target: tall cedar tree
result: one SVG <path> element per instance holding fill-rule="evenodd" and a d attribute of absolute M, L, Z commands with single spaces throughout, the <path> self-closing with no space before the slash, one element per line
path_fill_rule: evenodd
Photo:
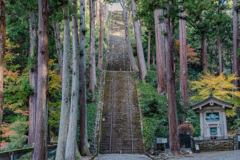
<path fill-rule="evenodd" d="M 60 36 L 59 26 L 59 22 L 57 21 L 56 21 L 54 22 L 53 23 L 54 36 L 56 47 L 58 60 L 60 73 L 61 77 L 62 77 L 63 71 L 62 71 L 63 69 L 62 64 L 63 66 L 62 62 L 63 64 L 63 54 L 61 41 Z"/>
<path fill-rule="evenodd" d="M 62 72 L 63 70 L 62 77 L 62 97 L 61 112 L 59 129 L 58 144 L 56 155 L 56 159 L 60 160 L 64 160 L 66 147 L 67 134 L 68 128 L 68 124 L 70 108 L 70 93 L 70 80 L 69 76 L 70 70 L 69 65 L 70 67 L 70 27 L 69 12 L 69 8 L 67 3 L 66 5 L 64 5 L 63 9 L 64 21 L 63 19 L 64 27 L 64 36 L 63 57 Z M 59 43 L 61 43 L 60 40 Z"/>
<path fill-rule="evenodd" d="M 137 12 L 136 8 L 136 4 L 134 0 L 131 0 L 132 13 L 132 17 L 134 26 L 135 39 L 137 48 L 138 59 L 139 69 L 139 78 L 142 80 L 144 80 L 147 72 L 146 69 L 145 61 L 144 56 L 142 42 L 141 38 L 141 34 L 139 24 L 137 20 L 136 13 Z"/>
<path fill-rule="evenodd" d="M 206 34 L 204 30 L 205 30 L 205 28 L 201 28 L 201 58 L 202 58 L 201 62 L 202 66 L 202 70 L 207 70 L 208 65 L 207 62 L 207 49 L 206 38 Z M 203 15 L 205 11 L 204 10 L 200 13 Z M 200 22 L 204 21 L 203 17 L 200 21 L 202 21 Z"/>
<path fill-rule="evenodd" d="M 103 22 L 104 24 L 103 19 L 103 11 L 104 7 L 103 9 L 103 4 L 102 0 L 100 0 L 100 29 L 99 33 L 100 31 L 99 38 L 99 52 L 98 63 L 98 67 L 99 69 L 103 69 L 103 47 L 104 33 L 104 29 Z"/>
<path fill-rule="evenodd" d="M 169 132 L 170 146 L 171 152 L 176 153 L 177 153 L 180 151 L 180 147 L 179 143 L 177 118 L 176 101 L 175 79 L 174 64 L 173 60 L 174 58 L 174 19 L 170 14 L 170 8 L 173 9 L 174 7 L 174 0 L 171 0 L 171 6 L 168 6 L 168 16 L 169 14 L 167 26 L 168 42 L 168 51 L 169 51 L 166 56 L 166 61 L 167 61 L 166 65 L 167 73 L 167 87 L 168 107 L 169 127 Z"/>
<path fill-rule="evenodd" d="M 72 87 L 71 100 L 71 104 L 69 120 L 69 125 L 67 139 L 66 148 L 65 159 L 67 160 L 71 160 L 76 159 L 77 143 L 76 144 L 77 124 L 78 113 L 79 95 L 79 48 L 78 33 L 77 14 L 77 0 L 73 0 L 73 5 L 72 24 L 72 28 L 73 56 L 73 62 L 72 81 Z"/>
<path fill-rule="evenodd" d="M 130 37 L 129 29 L 128 18 L 126 6 L 126 0 L 123 0 L 122 6 L 123 10 L 124 17 L 125 33 L 125 38 L 127 49 L 129 59 L 131 67 L 133 71 L 138 71 L 138 68 L 135 61 L 132 48 Z"/>
<path fill-rule="evenodd" d="M 206 39 L 206 35 L 205 31 L 202 31 L 201 40 L 201 45 L 202 59 L 201 61 L 202 65 L 202 70 L 206 70 L 207 68 L 207 50 Z"/>
<path fill-rule="evenodd" d="M 151 26 L 151 23 L 149 23 L 148 37 L 148 59 L 147 57 L 148 70 L 150 70 L 150 64 L 151 50 L 151 28 L 150 30 Z"/>
<path fill-rule="evenodd" d="M 164 36 L 162 34 L 163 26 L 164 25 L 160 24 L 159 20 L 160 16 L 160 12 L 163 12 L 163 10 L 157 9 L 154 12 L 155 30 L 156 48 L 156 54 L 157 70 L 157 74 L 158 90 L 159 94 L 163 95 L 164 93 L 165 95 L 165 51 L 164 40 Z M 161 23 L 164 23 L 163 20 Z"/>
<path fill-rule="evenodd" d="M 36 44 L 37 36 L 36 29 L 35 14 L 32 10 L 29 15 L 30 33 L 30 53 L 29 58 L 30 68 L 29 72 L 30 82 L 31 88 L 33 88 L 33 92 L 29 97 L 29 127 L 28 140 L 28 144 L 33 146 L 35 134 L 36 114 L 36 103 L 37 93 L 36 89 L 37 83 L 37 54 L 36 48 L 37 48 Z"/>
<path fill-rule="evenodd" d="M 233 0 L 233 9 L 234 7 L 233 12 L 233 72 L 237 78 L 238 76 L 239 78 L 239 59 L 237 55 L 238 45 L 238 29 L 239 31 L 238 26 L 238 15 L 237 0 Z M 239 87 L 239 80 L 236 80 L 232 83 L 234 83 L 236 87 Z"/>
<path fill-rule="evenodd" d="M 219 65 L 219 73 L 220 75 L 223 71 L 222 57 L 222 45 L 221 40 L 218 36 L 217 39 L 217 43 L 218 51 Z"/>
<path fill-rule="evenodd" d="M 36 119 L 35 135 L 34 148 L 34 159 L 39 160 L 45 160 L 47 151 L 46 153 L 47 147 L 46 149 L 47 139 L 47 126 L 48 110 L 47 106 L 48 102 L 47 98 L 48 90 L 48 79 L 49 71 L 48 67 L 49 55 L 48 44 L 49 16 L 49 0 L 39 0 L 38 3 L 39 7 L 38 28 L 38 69 L 37 98 Z"/>
<path fill-rule="evenodd" d="M 6 27 L 5 10 L 5 0 L 0 0 L 0 125 L 1 127 L 3 116 L 4 104 L 3 87 L 3 75 L 4 63 L 4 59 L 6 43 Z"/>
<path fill-rule="evenodd" d="M 181 2 L 182 4 L 182 0 L 178 1 L 180 2 L 179 7 L 180 11 L 179 16 L 180 14 L 179 25 L 179 29 L 180 47 L 180 82 L 181 98 L 182 104 L 186 106 L 188 105 L 188 92 L 187 81 L 188 83 L 187 74 L 187 56 L 186 39 L 186 22 L 184 18 L 185 18 L 185 11 L 182 7 Z"/>
<path fill-rule="evenodd" d="M 90 55 L 89 72 L 89 88 L 91 95 L 91 101 L 94 101 L 95 98 L 94 93 L 95 89 L 96 77 L 95 60 L 95 0 L 89 0 L 89 4 L 90 20 Z"/>
<path fill-rule="evenodd" d="M 80 116 L 79 120 L 80 126 L 80 132 L 79 137 L 80 143 L 80 147 L 79 147 L 81 155 L 90 155 L 89 149 L 88 147 L 88 143 L 87 124 L 87 113 L 86 94 L 86 64 L 85 60 L 86 44 L 86 39 L 85 16 L 85 0 L 80 0 L 80 17 L 81 15 L 80 22 L 80 66 L 80 72 L 79 76 L 80 82 L 80 91 L 79 95 L 80 101 Z"/>

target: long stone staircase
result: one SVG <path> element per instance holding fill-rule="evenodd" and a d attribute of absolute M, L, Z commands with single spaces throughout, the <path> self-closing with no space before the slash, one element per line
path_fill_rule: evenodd
<path fill-rule="evenodd" d="M 125 45 L 124 33 L 123 12 L 112 12 L 110 15 L 109 28 L 109 32 L 108 41 L 109 51 L 107 54 L 107 62 L 105 79 L 104 94 L 104 102 L 102 116 L 102 127 L 100 147 L 100 154 L 119 153 L 143 153 L 143 145 L 141 132 L 140 115 L 138 105 L 137 92 L 134 79 L 134 73 L 130 71 L 129 63 Z"/>

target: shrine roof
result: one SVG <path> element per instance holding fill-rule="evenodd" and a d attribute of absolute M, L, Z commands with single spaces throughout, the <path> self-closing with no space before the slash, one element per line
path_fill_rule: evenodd
<path fill-rule="evenodd" d="M 209 97 L 202 101 L 198 103 L 191 106 L 191 107 L 193 110 L 202 109 L 203 107 L 211 105 L 212 107 L 215 104 L 222 106 L 224 107 L 222 108 L 229 109 L 233 109 L 231 108 L 235 105 L 233 103 L 227 102 L 222 100 L 215 97 L 211 94 L 210 93 Z"/>

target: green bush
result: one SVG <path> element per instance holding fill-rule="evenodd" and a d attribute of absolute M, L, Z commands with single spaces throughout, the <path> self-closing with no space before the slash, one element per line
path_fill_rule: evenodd
<path fill-rule="evenodd" d="M 150 148 L 151 144 L 155 142 L 155 138 L 158 137 L 164 136 L 168 134 L 168 114 L 166 114 L 168 111 L 167 103 L 167 99 L 166 96 L 163 96 L 158 93 L 157 89 L 153 87 L 150 83 L 139 82 L 137 85 L 139 97 L 140 97 L 140 103 L 139 101 L 142 110 L 143 118 L 143 136 L 145 144 L 147 148 Z"/>
<path fill-rule="evenodd" d="M 165 95 L 161 95 L 158 93 L 157 86 L 157 72 L 155 71 L 148 71 L 146 78 L 145 77 L 146 82 L 140 82 L 137 84 L 138 92 L 140 98 L 140 102 L 141 110 L 143 117 L 143 136 L 145 144 L 148 150 L 150 148 L 152 143 L 155 143 L 156 139 L 156 137 L 161 137 L 169 135 L 168 131 L 169 127 L 168 120 L 168 103 L 167 98 Z M 180 103 L 181 99 L 180 100 L 181 95 L 179 90 L 177 90 L 176 93 L 176 105 L 177 109 L 178 123 L 180 124 L 186 120 L 187 117 L 189 119 L 188 120 L 195 128 L 194 136 L 199 136 L 200 134 L 199 119 L 198 115 L 196 115 L 194 111 L 187 106 L 185 106 Z M 138 73 L 136 71 L 135 77 Z"/>

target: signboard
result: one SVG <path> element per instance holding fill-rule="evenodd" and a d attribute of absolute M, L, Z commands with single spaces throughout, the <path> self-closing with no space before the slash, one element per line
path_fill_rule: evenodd
<path fill-rule="evenodd" d="M 157 144 L 163 144 L 167 143 L 167 138 L 162 137 L 158 137 L 160 138 L 157 138 Z"/>
<path fill-rule="evenodd" d="M 238 142 L 240 142 L 240 136 L 238 136 Z"/>

